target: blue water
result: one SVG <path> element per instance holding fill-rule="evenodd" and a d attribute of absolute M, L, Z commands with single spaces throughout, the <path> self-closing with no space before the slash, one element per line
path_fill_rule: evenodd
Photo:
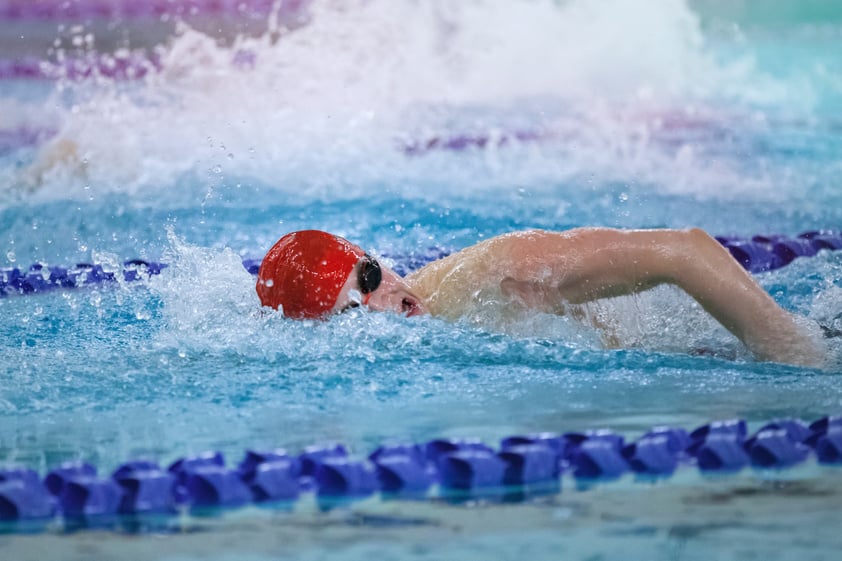
<path fill-rule="evenodd" d="M 136 82 L 0 82 L 0 129 L 23 125 L 58 131 L 54 140 L 0 153 L 0 267 L 92 261 L 112 266 L 132 257 L 167 262 L 170 268 L 146 282 L 0 299 L 0 460 L 45 471 L 66 459 L 87 459 L 105 473 L 126 459 L 144 455 L 165 464 L 184 455 L 215 448 L 236 463 L 247 448 L 284 447 L 294 453 L 307 444 L 340 440 L 362 455 L 386 439 L 422 440 L 444 436 L 478 436 L 492 444 L 512 433 L 610 428 L 633 438 L 655 424 L 691 428 L 714 419 L 742 417 L 754 425 L 784 415 L 810 420 L 842 410 L 841 347 L 834 345 L 837 364 L 824 371 L 754 361 L 740 344 L 677 291 L 663 289 L 604 305 L 621 316 L 627 350 L 602 350 L 594 333 L 565 319 L 539 316 L 508 327 L 353 312 L 323 323 L 293 322 L 261 312 L 242 258 L 259 258 L 283 232 L 304 228 L 329 229 L 381 254 L 409 256 L 433 249 L 455 250 L 496 234 L 532 227 L 702 227 L 717 235 L 787 234 L 842 226 L 842 16 L 779 4 L 770 15 L 748 2 L 742 12 L 714 2 L 486 3 L 465 6 L 367 2 L 346 12 L 320 7 L 311 24 L 273 43 L 263 36 L 242 37 L 230 46 L 188 29 L 164 47 L 164 74 Z M 833 559 L 841 544 L 832 531 L 841 473 L 812 465 L 788 474 L 749 474 L 719 481 L 686 475 L 654 485 L 625 482 L 520 505 L 456 506 L 375 502 L 343 513 L 272 515 L 251 510 L 219 520 L 194 522 L 205 540 L 168 538 L 167 546 L 113 535 L 6 537 L 0 543 L 22 560 L 71 543 L 72 555 L 117 558 L 277 558 L 279 542 L 296 558 L 357 557 L 499 558 L 658 559 Z M 777 301 L 791 311 L 842 328 L 842 252 L 826 253 L 756 277 Z M 410 156 L 400 149 L 406 142 L 471 134 L 491 136 L 518 130 L 545 132 L 543 140 Z M 254 69 L 235 68 L 229 63 L 238 47 L 258 53 Z M 48 163 L 59 139 L 75 144 L 76 156 Z"/>

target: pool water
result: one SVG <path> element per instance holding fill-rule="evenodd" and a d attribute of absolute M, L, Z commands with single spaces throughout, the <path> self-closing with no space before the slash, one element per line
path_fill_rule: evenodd
<path fill-rule="evenodd" d="M 812 420 L 842 411 L 842 342 L 831 340 L 832 364 L 823 370 L 755 362 L 743 347 L 682 294 L 668 288 L 599 304 L 594 311 L 618 314 L 626 350 L 605 350 L 593 331 L 566 318 L 534 316 L 505 327 L 481 317 L 456 323 L 355 311 L 325 322 L 292 322 L 261 310 L 243 259 L 260 258 L 282 233 L 314 227 L 342 235 L 398 265 L 428 253 L 458 249 L 497 234 L 525 228 L 563 229 L 586 225 L 637 228 L 701 226 L 715 235 L 796 234 L 809 230 L 842 228 L 842 13 L 809 2 L 723 3 L 702 0 L 521 2 L 487 0 L 468 4 L 377 1 L 312 5 L 309 23 L 292 31 L 235 34 L 179 27 L 156 50 L 162 70 L 138 80 L 0 80 L 0 131 L 34 131 L 27 142 L 0 144 L 0 267 L 97 262 L 111 268 L 132 257 L 168 263 L 163 273 L 146 281 L 0 298 L 0 461 L 46 471 L 65 460 L 86 459 L 106 473 L 129 458 L 148 457 L 165 464 L 185 455 L 220 449 L 235 464 L 246 449 L 283 447 L 294 453 L 311 443 L 344 442 L 362 456 L 384 441 L 473 436 L 492 444 L 513 433 L 609 428 L 634 439 L 654 425 L 696 426 L 715 419 L 744 418 L 753 426 L 781 416 Z M 708 479 L 691 470 L 657 483 L 626 480 L 583 491 L 565 479 L 561 493 L 517 504 L 365 501 L 326 514 L 305 502 L 291 512 L 249 508 L 215 518 L 184 521 L 186 532 L 151 537 L 92 532 L 0 536 L 0 545 L 18 559 L 71 558 L 251 559 L 298 558 L 404 558 L 669 559 L 834 559 L 842 543 L 837 533 L 842 471 L 809 463 L 794 470 Z M 842 329 L 842 252 L 825 252 L 756 278 L 786 309 Z M 51 59 L 83 47 L 111 53 L 120 44 L 97 45 L 85 25 L 57 31 Z M 461 148 L 456 139 L 485 139 Z"/>

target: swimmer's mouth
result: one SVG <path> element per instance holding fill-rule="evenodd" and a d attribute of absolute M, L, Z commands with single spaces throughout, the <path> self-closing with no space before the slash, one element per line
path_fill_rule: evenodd
<path fill-rule="evenodd" d="M 411 317 L 416 315 L 420 315 L 424 313 L 421 307 L 418 302 L 411 298 L 404 297 L 401 302 L 401 310 L 407 317 Z"/>

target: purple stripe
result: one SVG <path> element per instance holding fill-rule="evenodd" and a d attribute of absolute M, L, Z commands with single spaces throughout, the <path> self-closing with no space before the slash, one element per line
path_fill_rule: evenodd
<path fill-rule="evenodd" d="M 21 126 L 17 128 L 4 130 L 0 129 L 0 154 L 16 149 L 37 145 L 47 140 L 55 135 L 56 131 L 50 128 L 37 128 Z"/>
<path fill-rule="evenodd" d="M 226 15 L 263 16 L 268 15 L 273 10 L 274 0 L 34 0 L 0 0 L 0 20 L 59 20 L 97 18 L 109 19 L 116 18 L 139 18 L 150 17 L 157 18 L 163 15 Z M 281 5 L 281 14 L 289 14 L 297 12 L 310 0 L 285 0 Z"/>
<path fill-rule="evenodd" d="M 421 141 L 400 142 L 398 146 L 401 151 L 408 156 L 420 156 L 433 151 L 442 151 L 459 152 L 471 149 L 481 150 L 485 148 L 502 147 L 514 143 L 527 143 L 544 141 L 552 137 L 551 133 L 531 131 L 515 131 L 494 135 L 457 135 L 450 137 L 435 137 Z M 55 135 L 55 130 L 48 128 L 38 128 L 22 126 L 15 129 L 0 129 L 0 153 L 18 148 L 36 145 L 47 140 Z M 3 77 L 3 68 L 0 62 L 0 77 Z M 725 244 L 725 237 L 721 241 Z"/>
<path fill-rule="evenodd" d="M 98 54 L 80 58 L 69 59 L 59 62 L 46 61 L 35 57 L 25 57 L 8 60 L 0 60 L 0 79 L 65 79 L 78 80 L 98 76 L 119 80 L 128 80 L 141 78 L 152 72 L 161 71 L 160 57 L 139 52 L 135 52 L 127 56 L 116 56 L 108 54 Z"/>

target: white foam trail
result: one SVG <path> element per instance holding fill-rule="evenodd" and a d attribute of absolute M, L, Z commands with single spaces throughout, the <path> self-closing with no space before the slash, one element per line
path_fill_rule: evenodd
<path fill-rule="evenodd" d="M 35 179 L 42 197 L 87 196 L 114 191 L 135 195 L 192 182 L 211 188 L 227 181 L 254 181 L 305 196 L 360 196 L 372 181 L 398 182 L 401 177 L 417 178 L 416 170 L 395 147 L 395 138 L 505 128 L 508 114 L 529 127 L 560 131 L 558 144 L 570 148 L 557 163 L 558 150 L 552 146 L 535 160 L 527 178 L 568 179 L 587 170 L 598 178 L 631 177 L 680 192 L 731 194 L 736 183 L 757 194 L 768 190 L 766 181 L 755 184 L 740 175 L 739 162 L 710 167 L 710 159 L 687 151 L 666 150 L 650 137 L 663 113 L 695 114 L 722 99 L 740 101 L 753 96 L 755 75 L 750 64 L 717 62 L 706 47 L 697 18 L 683 0 L 526 1 L 420 2 L 409 0 L 324 1 L 313 5 L 311 24 L 289 33 L 279 29 L 256 38 L 239 37 L 229 46 L 187 27 L 162 51 L 163 72 L 132 88 L 105 81 L 79 86 L 63 84 L 61 97 L 71 93 L 75 103 L 61 115 L 60 138 L 76 144 L 75 154 L 56 163 L 49 146 L 38 163 L 44 167 Z M 479 191 L 501 170 L 480 161 Z M 252 54 L 254 65 L 234 65 L 244 52 Z M 444 163 L 443 176 L 464 165 Z M 503 173 L 513 173 L 502 156 Z M 423 173 L 436 173 L 427 162 Z"/>

